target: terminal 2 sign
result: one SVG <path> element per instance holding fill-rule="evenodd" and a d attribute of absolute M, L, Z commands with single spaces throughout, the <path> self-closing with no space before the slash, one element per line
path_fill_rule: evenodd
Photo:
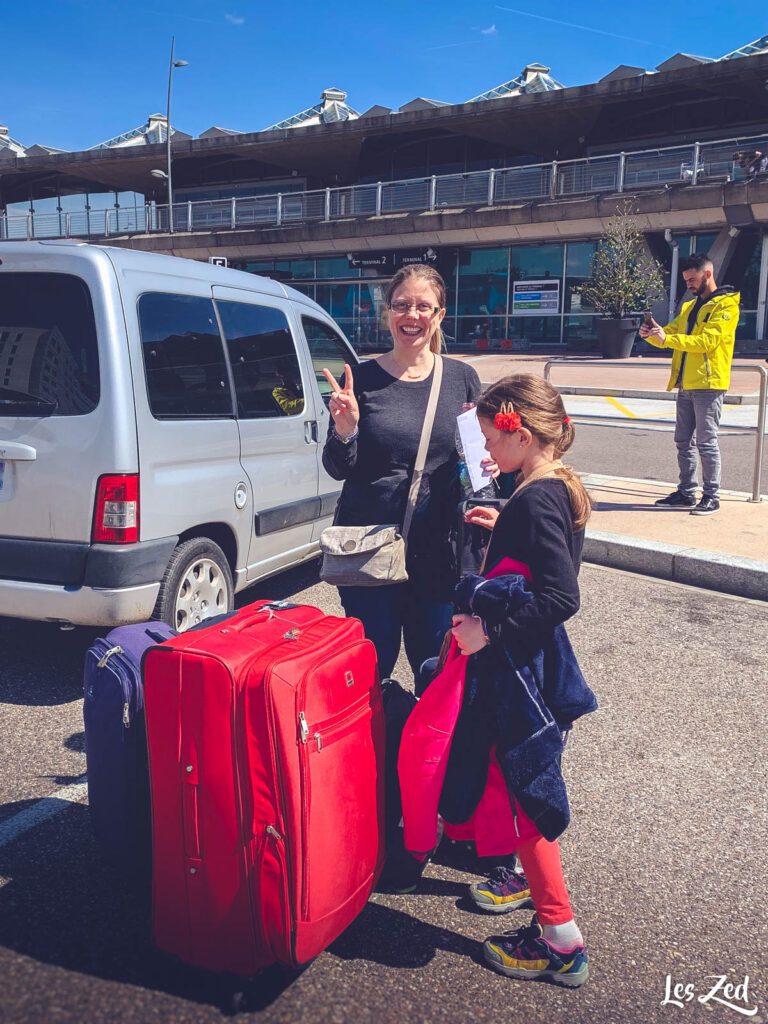
<path fill-rule="evenodd" d="M 383 276 L 390 275 L 403 266 L 412 264 L 423 263 L 434 266 L 438 263 L 440 254 L 438 250 L 430 247 L 422 250 L 370 252 L 360 253 L 346 253 L 350 269 L 375 269 Z"/>

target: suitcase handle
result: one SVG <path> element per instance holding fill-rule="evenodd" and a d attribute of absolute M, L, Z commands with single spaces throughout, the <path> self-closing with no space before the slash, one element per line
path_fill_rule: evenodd
<path fill-rule="evenodd" d="M 184 848 L 186 857 L 198 858 L 200 854 L 199 839 L 198 798 L 198 787 L 196 783 L 188 783 L 183 786 L 183 814 L 184 836 Z"/>
<path fill-rule="evenodd" d="M 286 601 L 273 601 L 264 603 L 255 608 L 253 614 L 247 618 L 241 619 L 237 624 L 237 629 L 240 630 L 246 629 L 260 622 L 267 622 L 272 620 L 275 616 L 275 612 L 292 609 L 300 607 L 298 604 Z"/>
<path fill-rule="evenodd" d="M 145 630 L 146 635 L 152 640 L 159 644 L 163 643 L 172 637 L 166 635 L 159 631 L 149 628 Z M 174 630 L 172 635 L 177 635 L 177 632 Z"/>

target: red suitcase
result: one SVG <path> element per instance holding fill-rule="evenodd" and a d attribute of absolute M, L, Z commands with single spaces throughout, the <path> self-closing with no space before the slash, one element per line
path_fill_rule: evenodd
<path fill-rule="evenodd" d="M 357 619 L 328 617 L 315 607 L 259 602 L 214 627 L 181 635 L 148 652 L 144 662 L 145 698 L 153 818 L 153 934 L 156 945 L 190 963 L 209 969 L 247 975 L 272 962 L 305 964 L 334 940 L 363 909 L 384 863 L 384 723 L 375 652 Z"/>

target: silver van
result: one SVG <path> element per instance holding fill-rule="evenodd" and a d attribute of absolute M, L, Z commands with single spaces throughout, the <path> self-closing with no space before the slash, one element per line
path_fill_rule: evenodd
<path fill-rule="evenodd" d="M 232 607 L 234 593 L 258 580 L 318 555 L 319 532 L 330 523 L 340 486 L 323 471 L 320 455 L 328 424 L 326 383 L 320 368 L 328 365 L 336 375 L 358 358 L 331 318 L 309 298 L 277 282 L 191 260 L 73 242 L 0 242 L 0 615 L 61 623 L 109 626 L 160 617 L 180 630 Z"/>

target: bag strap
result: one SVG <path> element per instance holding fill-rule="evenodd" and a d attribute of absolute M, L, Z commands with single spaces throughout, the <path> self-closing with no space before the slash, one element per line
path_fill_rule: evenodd
<path fill-rule="evenodd" d="M 443 366 L 441 356 L 435 352 L 434 359 L 433 378 L 418 450 L 414 466 L 406 510 L 401 533 L 404 541 L 407 539 L 425 466 L 441 383 Z"/>

